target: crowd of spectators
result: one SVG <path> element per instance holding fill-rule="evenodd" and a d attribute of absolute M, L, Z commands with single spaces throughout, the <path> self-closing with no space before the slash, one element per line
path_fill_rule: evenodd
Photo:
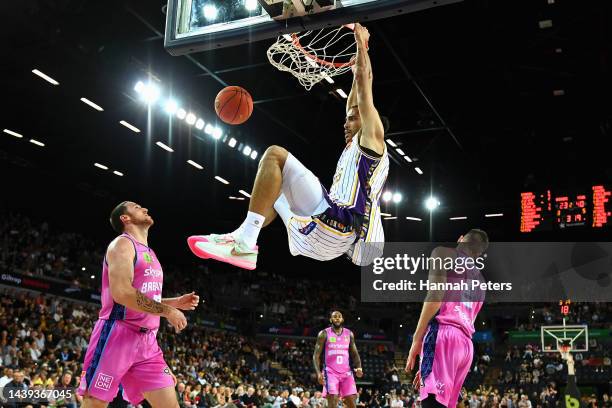
<path fill-rule="evenodd" d="M 168 364 L 178 379 L 177 391 L 184 406 L 228 407 L 230 401 L 256 399 L 261 407 L 266 401 L 276 408 L 295 398 L 321 400 L 315 392 L 318 387 L 311 366 L 313 342 L 274 339 L 256 341 L 239 333 L 208 329 L 196 319 L 178 336 L 163 321 L 158 334 L 158 340 Z M 72 302 L 52 296 L 2 289 L 0 293 L 0 366 L 3 370 L 0 386 L 23 387 L 51 390 L 58 387 L 76 387 L 80 379 L 83 358 L 98 310 L 98 306 Z M 360 346 L 363 358 L 374 356 L 381 359 L 389 359 L 393 354 L 383 345 Z M 56 401 L 50 406 L 76 406 L 78 399 L 74 394 L 68 401 Z"/>

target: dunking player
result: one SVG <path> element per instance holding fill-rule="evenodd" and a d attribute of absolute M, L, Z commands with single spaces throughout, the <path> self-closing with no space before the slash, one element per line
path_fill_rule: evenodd
<path fill-rule="evenodd" d="M 156 338 L 161 316 L 165 317 L 178 333 L 187 326 L 186 318 L 180 310 L 194 310 L 200 299 L 194 292 L 176 298 L 162 299 L 163 270 L 155 253 L 147 244 L 148 229 L 153 225 L 153 220 L 146 209 L 133 202 L 123 201 L 112 211 L 110 221 L 113 228 L 120 235 L 112 241 L 108 248 L 103 265 L 102 284 L 102 308 L 92 333 L 85 359 L 78 394 L 84 396 L 83 408 L 106 407 L 116 396 L 120 383 L 123 388 L 123 397 L 135 406 L 145 399 L 155 408 L 179 408 L 174 390 L 175 378 L 165 362 Z"/>
<path fill-rule="evenodd" d="M 473 357 L 473 346 L 471 338 L 474 332 L 474 321 L 483 304 L 484 297 L 482 292 L 478 290 L 467 293 L 458 291 L 454 292 L 433 291 L 429 290 L 414 335 L 406 366 L 407 373 L 413 369 L 417 355 L 421 355 L 420 368 L 414 379 L 415 388 L 419 389 L 422 408 L 455 408 L 464 381 L 468 373 Z M 466 264 L 457 262 L 457 258 L 471 258 L 475 260 L 485 252 L 488 246 L 488 235 L 482 230 L 472 229 L 464 236 L 460 236 L 457 248 L 435 248 L 430 258 L 445 260 L 452 257 L 455 265 Z M 462 270 L 456 267 L 454 271 L 436 270 L 434 262 L 429 275 L 430 282 L 443 282 L 457 279 L 470 281 L 474 279 L 482 281 L 482 276 L 477 268 Z"/>
<path fill-rule="evenodd" d="M 331 326 L 319 332 L 313 356 L 313 362 L 319 383 L 324 386 L 322 395 L 327 398 L 327 407 L 334 408 L 338 407 L 338 397 L 343 398 L 348 408 L 355 408 L 355 402 L 357 391 L 355 382 L 351 368 L 350 358 L 355 366 L 355 373 L 359 378 L 363 376 L 360 357 L 355 342 L 354 335 L 350 330 L 343 327 L 344 320 L 340 311 L 333 311 L 330 318 Z M 322 351 L 324 350 L 324 364 L 322 369 L 320 364 Z"/>
<path fill-rule="evenodd" d="M 323 188 L 318 178 L 283 147 L 272 146 L 267 149 L 260 162 L 246 219 L 238 229 L 231 234 L 194 236 L 187 239 L 191 250 L 200 258 L 211 258 L 247 269 L 255 269 L 258 254 L 257 239 L 262 227 L 268 224 L 279 214 L 287 227 L 290 251 L 294 255 L 302 255 L 319 260 L 328 260 L 336 258 L 346 253 L 356 265 L 368 264 L 373 257 L 372 250 L 376 245 L 365 245 L 365 243 L 383 243 L 384 237 L 380 214 L 379 201 L 388 173 L 389 161 L 385 145 L 383 124 L 373 102 L 372 89 L 372 70 L 367 50 L 369 31 L 357 23 L 354 31 L 358 50 L 355 60 L 353 86 L 347 104 L 347 115 L 344 127 L 346 146 L 338 162 L 331 189 L 329 193 Z"/>

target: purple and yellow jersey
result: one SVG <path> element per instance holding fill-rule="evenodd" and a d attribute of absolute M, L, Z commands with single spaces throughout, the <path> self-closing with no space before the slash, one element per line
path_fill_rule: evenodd
<path fill-rule="evenodd" d="M 371 259 L 379 254 L 368 254 L 368 249 L 363 243 L 383 243 L 385 239 L 381 219 L 380 200 L 389 170 L 389 159 L 386 144 L 381 157 L 374 157 L 363 150 L 359 145 L 359 133 L 353 137 L 351 142 L 344 150 L 338 162 L 329 195 L 332 202 L 342 209 L 349 209 L 354 213 L 363 217 L 362 223 L 357 242 L 348 253 L 354 263 L 358 265 L 366 265 L 371 263 Z"/>
<path fill-rule="evenodd" d="M 332 327 L 326 328 L 326 338 L 324 352 L 324 356 L 325 370 L 330 370 L 334 373 L 340 374 L 348 372 L 351 372 L 350 361 L 349 359 L 350 353 L 351 331 L 345 328 L 344 327 L 339 335 L 335 333 Z"/>
<path fill-rule="evenodd" d="M 157 257 L 152 249 L 140 243 L 127 233 L 125 233 L 120 236 L 130 240 L 134 246 L 135 251 L 134 266 L 134 272 L 132 286 L 147 297 L 161 303 L 162 296 L 163 276 L 163 271 Z M 101 298 L 102 304 L 102 308 L 99 314 L 99 319 L 108 320 L 121 320 L 134 326 L 146 328 L 150 330 L 158 330 L 161 317 L 146 313 L 129 309 L 124 306 L 114 302 L 110 290 L 108 264 L 105 257 L 103 264 L 102 285 Z"/>

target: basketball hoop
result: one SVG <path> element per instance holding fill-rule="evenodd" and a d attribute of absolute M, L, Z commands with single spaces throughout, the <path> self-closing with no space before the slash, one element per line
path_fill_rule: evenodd
<path fill-rule="evenodd" d="M 281 71 L 288 72 L 298 79 L 301 85 L 310 90 L 316 84 L 325 79 L 332 84 L 332 77 L 348 72 L 354 64 L 353 58 L 358 51 L 353 32 L 355 24 L 349 24 L 336 28 L 307 31 L 303 33 L 286 34 L 278 37 L 275 43 L 270 46 L 267 52 L 268 58 L 271 64 Z"/>
<path fill-rule="evenodd" d="M 571 346 L 569 345 L 561 345 L 559 349 L 559 351 L 563 360 L 567 360 L 570 358 L 570 354 Z"/>

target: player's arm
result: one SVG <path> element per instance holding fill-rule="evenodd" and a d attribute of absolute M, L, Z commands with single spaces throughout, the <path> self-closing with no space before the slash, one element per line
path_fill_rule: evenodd
<path fill-rule="evenodd" d="M 358 106 L 357 91 L 357 82 L 356 77 L 354 74 L 351 90 L 347 99 L 346 109 L 346 113 L 348 113 L 350 109 L 356 106 Z"/>
<path fill-rule="evenodd" d="M 357 46 L 357 51 L 355 63 L 355 75 L 357 102 L 362 124 L 362 135 L 364 144 L 379 147 L 374 150 L 381 154 L 384 147 L 384 128 L 378 112 L 374 106 L 372 89 L 373 77 L 372 69 L 367 46 L 369 35 L 368 31 L 357 22 L 355 25 L 355 35 Z"/>
<path fill-rule="evenodd" d="M 325 344 L 326 338 L 326 330 L 321 330 L 318 335 L 313 354 L 313 365 L 318 377 L 320 384 L 322 381 L 322 373 L 320 365 L 321 357 L 322 352 Z"/>
<path fill-rule="evenodd" d="M 356 344 L 353 333 L 351 333 L 349 350 L 351 358 L 354 364 L 357 377 L 362 377 L 363 375 L 362 365 L 360 357 L 357 349 Z"/>
<path fill-rule="evenodd" d="M 199 300 L 199 296 L 194 292 L 190 292 L 192 293 L 185 294 L 179 297 L 167 298 L 163 298 L 160 303 L 182 310 L 194 310 L 198 306 Z"/>
<path fill-rule="evenodd" d="M 109 283 L 111 295 L 114 301 L 130 309 L 155 315 L 167 318 L 172 325 L 178 330 L 182 330 L 186 325 L 186 320 L 183 314 L 175 308 L 161 303 L 147 297 L 132 286 L 133 278 L 133 261 L 135 254 L 134 246 L 128 239 L 122 238 L 117 238 L 109 247 L 106 258 L 109 268 Z"/>
<path fill-rule="evenodd" d="M 440 308 L 444 295 L 444 291 L 438 290 L 429 290 L 424 302 L 419 320 L 414 335 L 413 342 L 415 341 L 422 342 L 424 336 L 427 330 L 428 325 L 431 320 L 436 314 Z M 446 281 L 445 271 L 436 268 L 436 262 L 432 262 L 432 266 L 429 272 L 428 278 L 430 282 L 441 283 L 447 282 Z M 439 247 L 432 250 L 431 258 L 435 259 L 440 258 L 444 258 L 448 256 L 452 256 L 452 253 L 448 253 L 448 249 Z"/>
<path fill-rule="evenodd" d="M 420 352 L 421 346 L 429 323 L 439 310 L 444 296 L 444 291 L 429 290 L 422 308 L 416 329 L 413 335 L 412 343 L 406 366 L 406 371 L 411 371 L 416 361 L 416 357 Z M 437 283 L 446 282 L 445 272 L 436 268 L 437 262 L 433 262 L 428 276 L 429 282 L 433 282 Z M 446 248 L 437 247 L 432 251 L 431 258 L 443 258 L 449 255 Z"/>

